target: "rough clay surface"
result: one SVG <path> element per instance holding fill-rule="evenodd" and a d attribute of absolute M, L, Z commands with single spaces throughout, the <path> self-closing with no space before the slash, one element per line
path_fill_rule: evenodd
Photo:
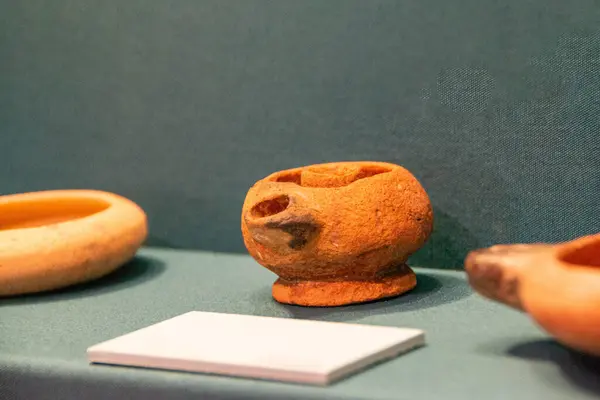
<path fill-rule="evenodd" d="M 278 301 L 284 303 L 305 306 L 318 306 L 325 307 L 367 302 L 395 296 L 411 290 L 417 285 L 417 279 L 415 274 L 408 266 L 404 265 L 399 273 L 383 278 L 374 280 L 336 281 L 285 281 L 280 278 L 273 285 L 273 297 Z"/>
<path fill-rule="evenodd" d="M 405 263 L 409 256 L 422 247 L 430 235 L 433 225 L 433 214 L 429 197 L 417 179 L 406 169 L 394 164 L 378 162 L 340 162 L 314 165 L 277 172 L 259 181 L 249 190 L 242 209 L 241 226 L 245 244 L 251 256 L 280 277 L 272 289 L 276 300 L 286 303 L 306 305 L 338 305 L 374 300 L 401 294 L 415 287 L 416 279 L 404 277 L 414 275 Z"/>

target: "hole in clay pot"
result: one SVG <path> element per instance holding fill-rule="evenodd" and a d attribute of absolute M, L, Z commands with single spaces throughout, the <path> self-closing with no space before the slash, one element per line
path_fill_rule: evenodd
<path fill-rule="evenodd" d="M 7 230 L 39 227 L 68 221 L 83 218 L 100 212 L 110 207 L 110 203 L 96 199 L 70 198 L 58 198 L 54 199 L 32 200 L 10 202 L 0 206 L 0 230 Z"/>
<path fill-rule="evenodd" d="M 594 243 L 590 243 L 582 247 L 562 255 L 561 260 L 567 263 L 575 265 L 596 267 L 600 267 L 600 239 Z"/>
<path fill-rule="evenodd" d="M 265 200 L 255 205 L 254 206 L 251 211 L 252 216 L 256 218 L 261 218 L 271 216 L 279 213 L 285 210 L 289 205 L 289 197 L 285 195 L 282 195 L 271 199 Z"/>
<path fill-rule="evenodd" d="M 284 172 L 279 175 L 275 177 L 275 181 L 278 182 L 289 182 L 301 185 L 301 171 L 291 171 L 293 172 L 287 171 L 289 172 Z"/>
<path fill-rule="evenodd" d="M 356 178 L 356 180 L 362 179 L 374 176 L 379 174 L 386 173 L 391 171 L 391 168 L 381 166 L 377 166 L 373 165 L 375 166 L 365 166 L 361 167 L 361 169 Z"/>

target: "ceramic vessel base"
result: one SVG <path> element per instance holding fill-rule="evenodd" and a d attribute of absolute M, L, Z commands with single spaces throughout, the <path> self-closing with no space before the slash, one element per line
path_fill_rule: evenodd
<path fill-rule="evenodd" d="M 398 296 L 412 290 L 417 284 L 417 279 L 413 270 L 404 264 L 399 272 L 376 280 L 319 281 L 287 281 L 280 278 L 273 284 L 272 291 L 273 298 L 280 303 L 304 306 L 323 307 L 340 306 L 374 301 Z"/>

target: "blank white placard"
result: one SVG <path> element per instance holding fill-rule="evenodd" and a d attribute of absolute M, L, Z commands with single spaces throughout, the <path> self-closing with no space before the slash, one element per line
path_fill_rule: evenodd
<path fill-rule="evenodd" d="M 416 329 L 304 320 L 193 311 L 90 347 L 87 351 L 89 361 L 93 363 L 173 370 L 320 385 L 326 385 L 377 362 L 394 357 L 425 344 L 424 331 Z"/>

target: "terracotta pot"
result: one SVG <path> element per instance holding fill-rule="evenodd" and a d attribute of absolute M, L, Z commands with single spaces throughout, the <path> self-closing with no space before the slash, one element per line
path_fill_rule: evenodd
<path fill-rule="evenodd" d="M 417 277 L 405 263 L 408 257 L 422 246 L 430 236 L 433 220 L 432 208 L 425 190 L 411 173 L 398 165 L 380 162 L 339 162 L 315 165 L 276 172 L 259 181 L 249 190 L 243 206 L 241 224 L 244 241 L 249 253 L 259 263 L 279 276 L 273 286 L 272 295 L 278 302 L 308 306 L 332 306 L 370 301 L 399 295 L 415 287 Z"/>
<path fill-rule="evenodd" d="M 473 288 L 483 296 L 527 313 L 543 329 L 566 346 L 591 354 L 600 355 L 600 233 L 557 244 L 517 244 L 499 245 L 471 252 L 466 258 L 465 266 L 469 281 Z"/>
<path fill-rule="evenodd" d="M 0 196 L 0 296 L 20 295 L 57 289 L 99 278 L 117 269 L 133 257 L 147 235 L 146 215 L 138 206 L 129 200 L 112 193 L 88 190 L 57 190 Z"/>

